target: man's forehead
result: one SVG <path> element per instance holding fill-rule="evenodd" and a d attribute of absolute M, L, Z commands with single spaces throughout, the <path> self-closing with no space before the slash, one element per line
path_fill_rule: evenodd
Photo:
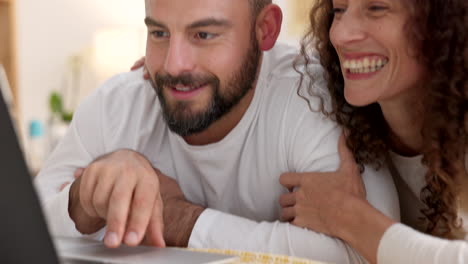
<path fill-rule="evenodd" d="M 146 14 L 158 12 L 158 10 L 162 11 L 171 12 L 177 12 L 177 16 L 181 16 L 186 15 L 192 13 L 196 13 L 225 12 L 231 10 L 238 10 L 242 12 L 249 12 L 249 0 L 145 0 Z"/>
<path fill-rule="evenodd" d="M 163 17 L 172 17 L 181 20 L 200 19 L 205 17 L 208 15 L 212 17 L 235 16 L 249 15 L 250 10 L 249 5 L 249 0 L 145 0 L 145 4 L 146 16 L 159 19 Z"/>

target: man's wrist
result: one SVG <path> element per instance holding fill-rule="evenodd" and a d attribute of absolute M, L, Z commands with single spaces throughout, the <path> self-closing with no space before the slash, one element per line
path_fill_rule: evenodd
<path fill-rule="evenodd" d="M 165 202 L 165 211 L 164 215 L 165 223 L 165 239 L 168 245 L 172 246 L 181 247 L 187 247 L 194 227 L 199 217 L 205 209 L 201 206 L 193 204 L 188 201 L 180 199 L 172 199 Z"/>
<path fill-rule="evenodd" d="M 202 207 L 198 205 L 192 204 L 190 204 L 190 208 L 188 211 L 188 216 L 186 224 L 186 230 L 185 235 L 182 241 L 184 247 L 187 247 L 192 233 L 195 225 L 198 219 L 205 209 L 205 208 Z"/>

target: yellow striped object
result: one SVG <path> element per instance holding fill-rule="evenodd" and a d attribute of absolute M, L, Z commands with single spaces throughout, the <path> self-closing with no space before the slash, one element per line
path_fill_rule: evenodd
<path fill-rule="evenodd" d="M 282 255 L 277 255 L 271 254 L 250 252 L 244 251 L 231 250 L 215 249 L 194 249 L 192 248 L 188 250 L 194 251 L 220 254 L 238 256 L 239 260 L 231 262 L 231 264 L 325 264 L 321 262 Z"/>

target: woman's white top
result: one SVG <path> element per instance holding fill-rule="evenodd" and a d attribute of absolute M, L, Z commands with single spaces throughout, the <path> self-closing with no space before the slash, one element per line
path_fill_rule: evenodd
<path fill-rule="evenodd" d="M 410 263 L 422 263 L 429 264 L 433 263 L 448 264 L 468 263 L 468 237 L 464 235 L 468 228 L 468 178 L 464 184 L 464 193 L 460 196 L 459 217 L 464 221 L 460 233 L 460 240 L 455 241 L 453 240 L 442 239 L 422 233 L 425 224 L 417 219 L 423 217 L 421 211 L 425 206 L 420 199 L 420 192 L 426 186 L 424 177 L 428 169 L 421 162 L 422 156 L 412 157 L 404 157 L 392 153 L 391 156 L 395 169 L 395 183 L 399 193 L 400 199 L 401 214 L 402 224 L 395 224 L 386 231 L 380 242 L 377 257 L 377 263 L 382 264 L 397 263 L 401 264 Z"/>

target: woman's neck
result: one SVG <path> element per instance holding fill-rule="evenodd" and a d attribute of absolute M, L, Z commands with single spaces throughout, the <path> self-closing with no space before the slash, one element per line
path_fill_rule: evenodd
<path fill-rule="evenodd" d="M 423 124 L 424 107 L 423 103 L 424 91 L 420 88 L 418 89 L 413 89 L 391 99 L 379 102 L 385 119 L 389 127 L 389 134 L 390 146 L 393 151 L 401 155 L 408 156 L 414 156 L 419 154 L 422 152 L 423 142 L 421 131 Z"/>

